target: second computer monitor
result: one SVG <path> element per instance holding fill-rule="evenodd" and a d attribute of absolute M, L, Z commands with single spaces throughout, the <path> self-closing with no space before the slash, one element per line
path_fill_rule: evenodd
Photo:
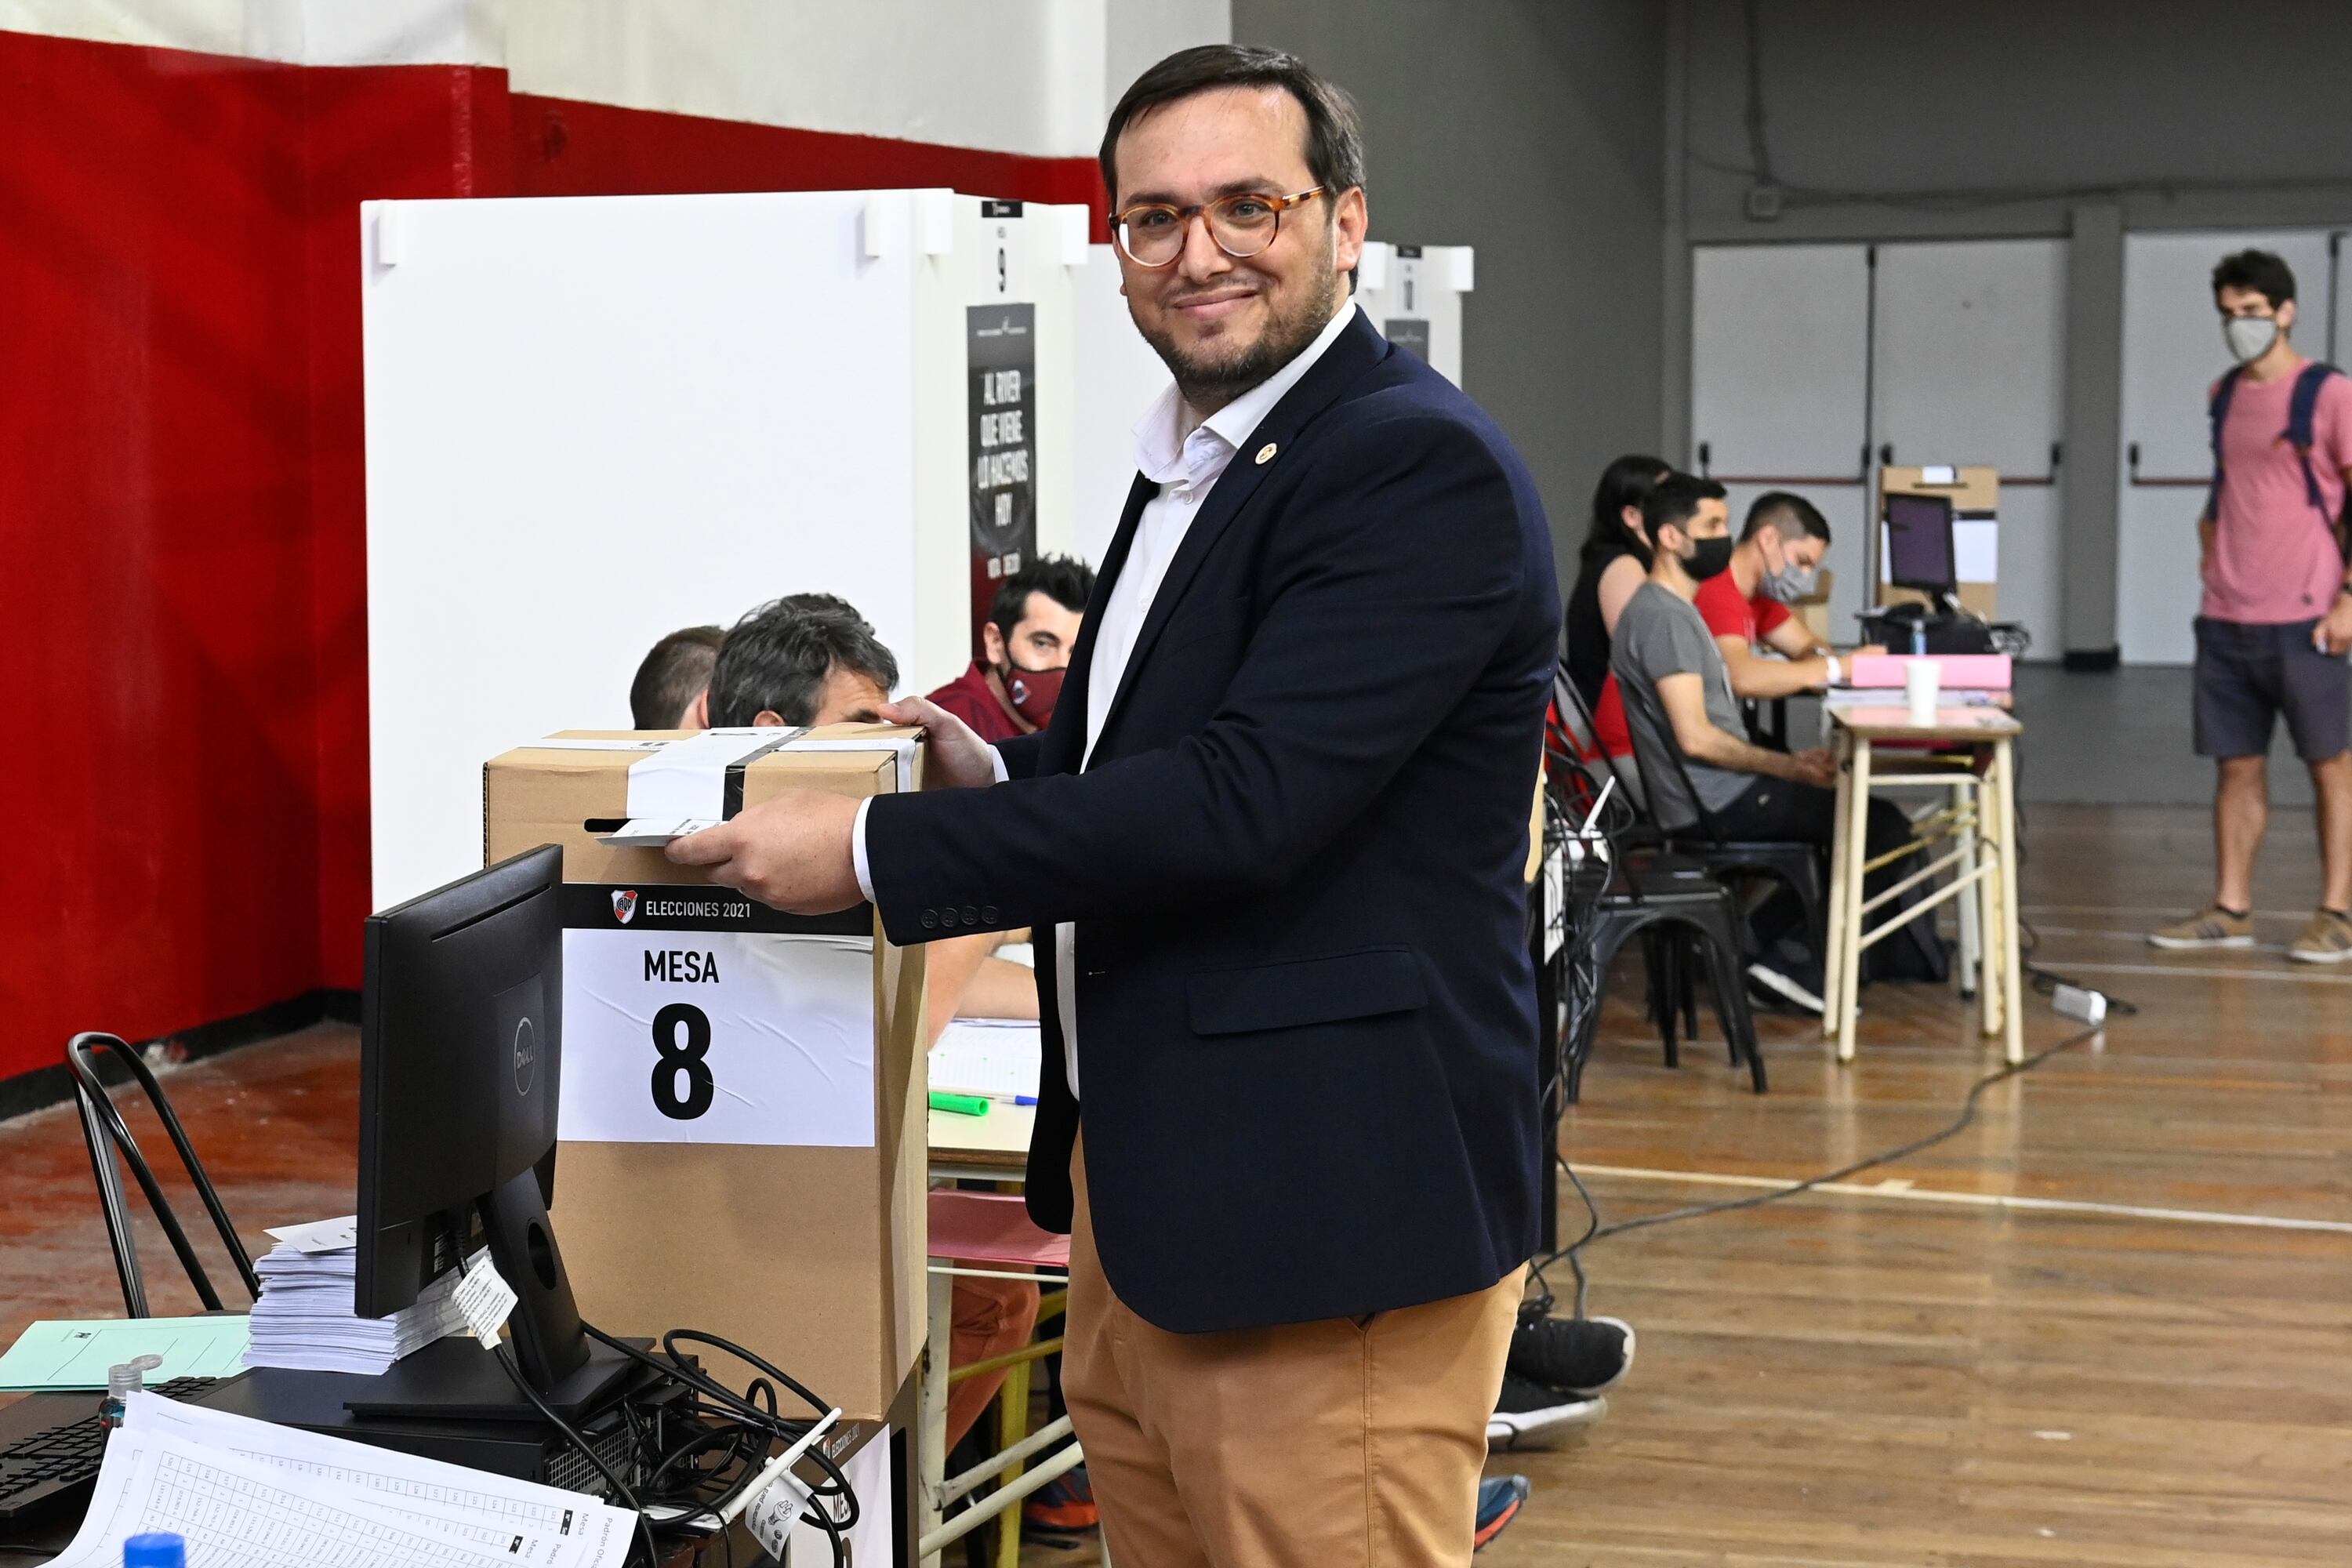
<path fill-rule="evenodd" d="M 1892 585 L 1922 592 L 1937 600 L 1958 592 L 1953 528 L 1954 507 L 1949 497 L 1892 493 L 1885 496 L 1885 577 Z"/>

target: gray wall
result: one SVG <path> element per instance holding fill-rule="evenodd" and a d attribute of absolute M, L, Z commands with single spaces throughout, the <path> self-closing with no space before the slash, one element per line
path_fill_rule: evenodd
<path fill-rule="evenodd" d="M 2115 657 L 2119 519 L 2116 478 L 2123 234 L 2127 231 L 2331 226 L 2352 220 L 2352 0 L 1672 0 L 1668 32 L 1666 377 L 1661 418 L 1669 458 L 1687 456 L 1688 293 L 1685 243 L 2072 236 L 2066 311 L 2064 463 L 2061 478 L 2063 650 L 2095 667 Z M 1767 222 L 1748 215 L 1750 191 L 1768 183 L 1780 192 L 1780 214 Z"/>
<path fill-rule="evenodd" d="M 1693 240 L 1913 237 L 1964 234 L 2066 234 L 2071 208 L 2087 202 L 2119 201 L 2127 229 L 2328 223 L 2352 216 L 2352 6 L 2340 0 L 1765 0 L 1755 5 L 1765 143 L 1786 207 L 1777 222 L 1751 222 L 1743 212 L 1751 171 L 1747 0 L 1674 0 L 1685 13 L 1686 44 L 1672 65 L 1685 111 L 1669 132 L 1685 181 L 1683 211 Z"/>
<path fill-rule="evenodd" d="M 1518 445 L 1542 489 L 1566 581 L 1598 470 L 1619 452 L 1659 445 L 1665 7 L 1644 0 L 1233 0 L 1234 41 L 1289 47 L 1351 91 L 1367 120 L 1369 199 L 1373 237 L 1395 242 L 1475 246 L 1476 289 L 1465 301 L 1465 384 Z"/>

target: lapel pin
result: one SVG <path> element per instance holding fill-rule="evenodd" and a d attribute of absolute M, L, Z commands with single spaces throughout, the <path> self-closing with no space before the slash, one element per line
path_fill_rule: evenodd
<path fill-rule="evenodd" d="M 1278 448 L 1276 443 L 1269 442 L 1261 447 L 1255 456 L 1255 462 L 1262 467 L 1276 456 Z"/>

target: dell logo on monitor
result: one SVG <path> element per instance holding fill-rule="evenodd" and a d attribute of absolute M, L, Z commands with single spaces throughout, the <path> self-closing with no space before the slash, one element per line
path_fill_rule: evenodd
<path fill-rule="evenodd" d="M 519 1094 L 527 1095 L 531 1088 L 535 1068 L 535 1031 L 530 1018 L 526 1016 L 518 1022 L 513 1040 L 512 1059 L 516 1085 Z"/>

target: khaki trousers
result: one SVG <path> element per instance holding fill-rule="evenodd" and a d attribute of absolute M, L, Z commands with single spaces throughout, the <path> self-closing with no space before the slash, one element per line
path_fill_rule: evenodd
<path fill-rule="evenodd" d="M 1176 1334 L 1153 1327 L 1123 1304 L 1104 1279 L 1093 1240 L 1081 1142 L 1073 1158 L 1074 1221 L 1063 1384 L 1116 1568 L 1463 1568 L 1471 1562 L 1476 1490 L 1486 1449 L 1486 1423 L 1493 1411 L 1524 1281 L 1523 1267 L 1484 1291 L 1372 1316 L 1203 1334 Z"/>

